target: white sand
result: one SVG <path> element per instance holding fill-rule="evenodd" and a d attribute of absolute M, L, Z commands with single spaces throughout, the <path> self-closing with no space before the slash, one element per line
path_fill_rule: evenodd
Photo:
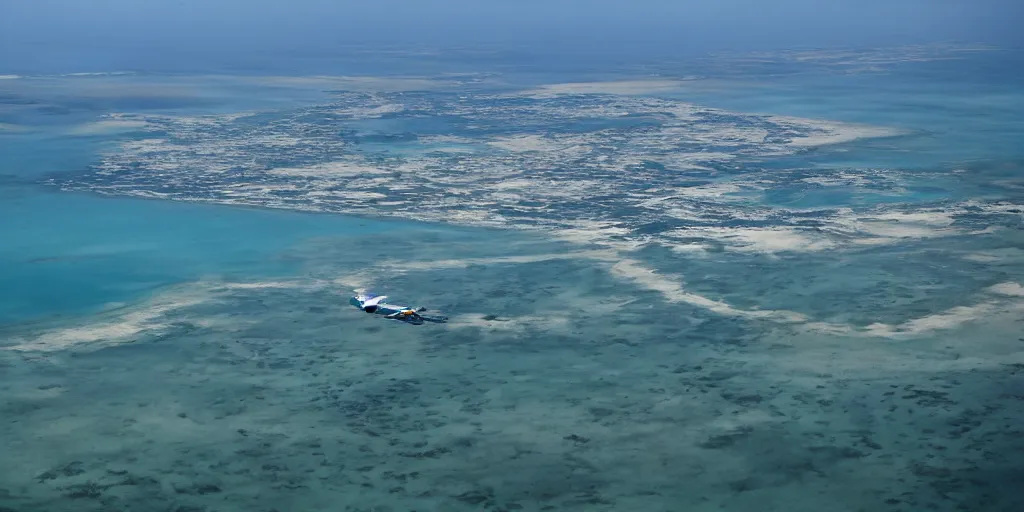
<path fill-rule="evenodd" d="M 703 296 L 686 291 L 681 283 L 671 276 L 657 274 L 654 270 L 644 267 L 642 263 L 636 260 L 628 259 L 623 259 L 611 267 L 612 275 L 629 280 L 647 289 L 659 292 L 670 302 L 680 302 L 707 309 L 716 313 L 728 316 L 737 316 L 754 319 L 766 319 L 784 322 L 806 322 L 806 317 L 799 313 L 781 310 L 744 310 L 736 308 L 722 301 L 716 301 Z"/>
<path fill-rule="evenodd" d="M 699 228 L 676 230 L 670 234 L 677 236 L 695 236 L 708 238 L 719 241 L 727 245 L 728 249 L 741 252 L 774 253 L 783 252 L 814 252 L 828 250 L 836 247 L 836 243 L 826 238 L 825 234 L 797 228 L 782 227 L 778 228 Z"/>
<path fill-rule="evenodd" d="M 80 125 L 71 129 L 68 133 L 72 135 L 77 135 L 82 136 L 108 134 L 126 131 L 131 131 L 140 130 L 152 127 L 153 125 L 143 120 L 131 119 L 107 119 L 101 121 Z"/>
<path fill-rule="evenodd" d="M 1005 296 L 1014 297 L 1024 297 L 1024 286 L 1015 282 L 1004 282 L 990 287 L 986 290 L 990 292 Z"/>
<path fill-rule="evenodd" d="M 191 290 L 175 290 L 160 295 L 127 311 L 103 315 L 99 321 L 54 329 L 34 335 L 16 338 L 16 345 L 2 347 L 7 350 L 48 352 L 66 349 L 85 344 L 102 346 L 134 341 L 131 338 L 147 331 L 153 331 L 166 328 L 169 324 L 161 320 L 164 315 L 176 310 L 204 302 L 206 298 L 204 294 Z"/>
<path fill-rule="evenodd" d="M 768 119 L 783 126 L 791 126 L 798 129 L 811 130 L 809 134 L 794 138 L 788 145 L 797 148 L 807 148 L 849 142 L 860 139 L 887 137 L 902 135 L 902 131 L 890 128 L 859 125 L 854 124 L 785 116 L 769 116 Z"/>
<path fill-rule="evenodd" d="M 512 152 L 525 152 L 538 151 L 543 152 L 556 151 L 562 148 L 563 146 L 550 138 L 538 135 L 520 135 L 522 136 L 503 137 L 499 137 L 487 142 L 488 145 Z"/>
<path fill-rule="evenodd" d="M 544 85 L 535 89 L 524 92 L 523 95 L 536 97 L 540 97 L 571 94 L 604 94 L 627 95 L 640 95 L 672 91 L 677 90 L 684 85 L 685 81 L 671 80 L 627 80 L 623 81 L 589 82 L 564 83 Z"/>
<path fill-rule="evenodd" d="M 338 161 L 340 162 L 331 162 L 309 167 L 275 168 L 268 171 L 269 173 L 283 176 L 306 177 L 343 178 L 361 176 L 370 176 L 384 174 L 391 172 L 387 170 L 359 164 L 352 162 Z"/>
<path fill-rule="evenodd" d="M 385 77 L 363 76 L 339 76 L 322 75 L 318 76 L 256 76 L 248 77 L 228 76 L 223 78 L 233 81 L 242 80 L 258 84 L 302 88 L 312 88 L 316 89 L 329 88 L 352 91 L 381 92 L 398 92 L 422 90 L 434 90 L 451 86 L 452 82 L 441 80 L 416 77 Z"/>

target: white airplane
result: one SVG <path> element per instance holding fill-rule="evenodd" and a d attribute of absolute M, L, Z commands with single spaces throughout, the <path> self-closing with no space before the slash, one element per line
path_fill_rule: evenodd
<path fill-rule="evenodd" d="M 350 304 L 359 308 L 367 313 L 384 315 L 387 318 L 397 319 L 418 325 L 427 322 L 442 323 L 448 321 L 447 317 L 439 316 L 426 316 L 419 314 L 427 309 L 422 307 L 415 309 L 411 307 L 388 304 L 384 302 L 387 296 L 376 296 L 369 294 L 360 294 L 350 298 Z"/>

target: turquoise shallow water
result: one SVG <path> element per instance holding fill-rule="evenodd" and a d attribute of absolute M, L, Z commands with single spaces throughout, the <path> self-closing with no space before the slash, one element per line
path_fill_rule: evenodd
<path fill-rule="evenodd" d="M 9 220 L 0 225 L 0 270 L 0 323 L 31 319 L 57 314 L 72 314 L 96 311 L 108 304 L 135 300 L 158 287 L 204 278 L 217 279 L 262 278 L 297 274 L 302 268 L 282 256 L 285 250 L 307 239 L 324 236 L 339 237 L 408 230 L 411 224 L 323 215 L 92 196 L 81 194 L 65 194 L 25 187 L 3 190 L 5 200 L 0 203 L 0 216 Z"/>
<path fill-rule="evenodd" d="M 748 511 L 811 512 L 1021 510 L 1024 374 L 1022 235 L 1019 92 L 1001 82 L 982 87 L 942 68 L 931 75 L 754 76 L 699 93 L 685 87 L 677 96 L 709 106 L 910 128 L 908 136 L 784 153 L 756 151 L 698 169 L 632 165 L 653 153 L 694 152 L 762 126 L 742 114 L 660 132 L 665 115 L 619 116 L 622 111 L 645 108 L 642 99 L 578 96 L 565 100 L 381 93 L 379 98 L 411 108 L 377 118 L 374 101 L 353 101 L 354 120 L 332 103 L 304 108 L 330 84 L 276 91 L 208 77 L 51 82 L 55 88 L 3 86 L 42 105 L 0 110 L 0 121 L 32 129 L 0 134 L 0 336 L 0 511 L 303 511 Z M 230 190 L 244 190 L 253 204 L 322 206 L 336 200 L 413 219 L 432 213 L 470 223 L 493 211 L 565 222 L 579 231 L 484 229 L 188 202 L 221 201 Z M 350 290 L 362 288 L 451 317 L 450 323 L 412 326 L 365 314 L 346 303 Z M 265 172 L 264 165 L 307 165 L 339 157 L 344 165 L 384 165 L 383 152 L 405 164 L 395 172 L 340 174 L 335 181 Z M 152 132 L 70 134 L 103 113 L 128 110 L 150 117 Z M 510 133 L 570 141 L 548 152 L 533 138 L 506 154 L 487 143 Z M 170 137 L 186 148 L 116 153 L 118 141 Z M 158 190 L 180 201 L 144 200 L 59 190 L 48 178 L 69 187 L 118 194 Z M 278 109 L 236 123 L 187 116 L 250 110 Z M 630 202 L 630 193 L 663 186 L 661 203 Z M 470 156 L 424 156 L 437 145 L 474 148 Z M 634 238 L 607 241 L 596 217 Z M 564 74 L 527 77 L 532 82 L 584 80 Z M 419 147 L 417 135 L 461 135 Z M 513 212 L 513 192 L 526 196 L 527 214 Z M 89 166 L 112 161 L 112 176 Z"/>
<path fill-rule="evenodd" d="M 0 113 L 3 121 L 19 128 L 0 134 L 0 240 L 0 324 L 43 319 L 53 316 L 89 313 L 136 300 L 163 286 L 207 278 L 213 279 L 294 275 L 302 269 L 281 254 L 299 242 L 321 236 L 342 236 L 410 229 L 412 224 L 272 210 L 237 208 L 110 197 L 88 194 L 63 194 L 37 185 L 38 181 L 54 175 L 81 172 L 124 137 L 139 136 L 133 129 L 81 131 L 82 127 L 103 119 L 102 114 L 124 110 L 181 115 L 212 114 L 299 105 L 325 95 L 318 89 L 249 85 L 242 79 L 212 77 L 200 82 L 191 77 L 131 75 L 71 78 L 79 87 L 70 89 L 54 78 L 43 78 L 26 86 L 33 91 L 31 101 L 11 101 Z M 5 83 L 6 91 L 20 91 Z"/>
<path fill-rule="evenodd" d="M 1024 136 L 1020 120 L 1024 117 L 1024 90 L 1020 77 L 1015 75 L 974 74 L 968 63 L 954 61 L 919 64 L 926 72 L 906 63 L 875 72 L 863 72 L 851 75 L 816 72 L 801 73 L 794 76 L 766 76 L 753 80 L 697 82 L 672 96 L 701 104 L 749 112 L 845 121 L 903 129 L 913 136 L 894 143 L 885 139 L 859 142 L 847 156 L 841 154 L 821 155 L 820 164 L 834 166 L 856 166 L 922 169 L 937 166 L 946 166 L 995 157 L 1021 158 L 1024 152 L 1019 142 Z M 1003 65 L 1013 67 L 1014 60 Z"/>

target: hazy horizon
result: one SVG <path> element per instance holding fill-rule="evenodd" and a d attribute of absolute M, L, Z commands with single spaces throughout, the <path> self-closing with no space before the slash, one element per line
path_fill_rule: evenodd
<path fill-rule="evenodd" d="M 789 0 L 768 5 L 750 0 L 718 2 L 670 2 L 646 0 L 626 2 L 567 0 L 551 2 L 473 2 L 453 0 L 425 4 L 406 0 L 375 2 L 304 0 L 293 2 L 218 0 L 203 2 L 193 0 L 138 2 L 107 0 L 85 3 L 66 0 L 11 0 L 0 7 L 0 71 L 8 73 L 50 71 L 54 68 L 82 66 L 83 61 L 113 68 L 143 69 L 159 60 L 185 61 L 180 66 L 210 69 L 243 59 L 250 62 L 281 60 L 290 56 L 329 55 L 352 45 L 404 47 L 486 46 L 552 55 L 625 56 L 638 60 L 699 55 L 708 52 L 879 46 L 949 42 L 979 43 L 1019 48 L 1022 37 L 1014 28 L 1021 7 L 1010 0 L 988 0 L 980 3 L 959 0 L 872 2 Z"/>

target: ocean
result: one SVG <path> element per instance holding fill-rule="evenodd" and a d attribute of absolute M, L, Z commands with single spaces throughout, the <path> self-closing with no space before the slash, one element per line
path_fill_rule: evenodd
<path fill-rule="evenodd" d="M 266 69 L 237 72 L 97 69 L 95 74 L 30 73 L 0 78 L 0 437 L 0 510 L 354 510 L 778 510 L 783 511 L 1020 510 L 1024 359 L 1024 90 L 1013 50 L 943 46 L 864 50 L 731 54 L 608 69 L 592 62 L 568 67 L 485 54 L 350 59 L 313 70 Z M 347 300 L 364 291 L 451 317 L 449 323 L 415 326 L 362 313 Z"/>

